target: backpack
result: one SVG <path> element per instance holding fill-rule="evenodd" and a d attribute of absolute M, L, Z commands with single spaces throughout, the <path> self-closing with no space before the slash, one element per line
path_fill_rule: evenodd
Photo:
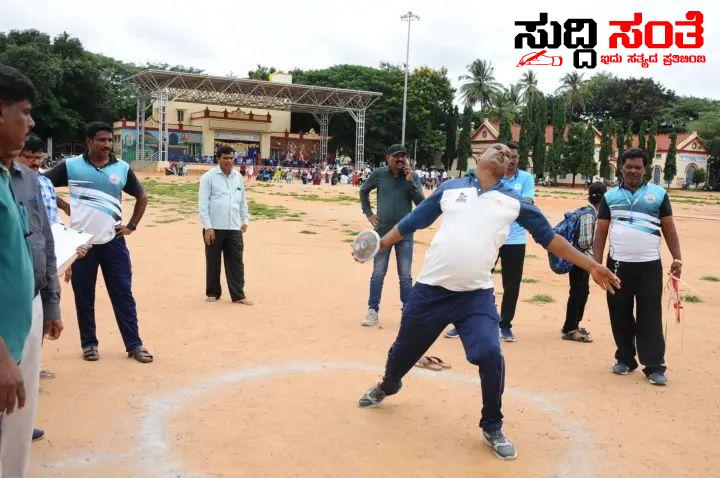
<path fill-rule="evenodd" d="M 563 237 L 576 248 L 581 216 L 589 213 L 595 216 L 595 209 L 591 206 L 586 206 L 566 213 L 564 219 L 553 228 L 555 233 Z M 549 252 L 548 253 L 548 259 L 551 270 L 557 274 L 567 274 L 574 266 L 572 263 Z"/>

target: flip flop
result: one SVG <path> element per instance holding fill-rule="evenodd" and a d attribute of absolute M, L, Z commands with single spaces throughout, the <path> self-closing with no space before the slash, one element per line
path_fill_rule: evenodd
<path fill-rule="evenodd" d="M 444 369 L 440 365 L 431 359 L 430 357 L 424 356 L 414 365 L 417 367 L 422 368 L 434 371 L 441 371 Z"/>
<path fill-rule="evenodd" d="M 445 363 L 443 360 L 438 357 L 434 356 L 427 356 L 427 358 L 431 360 L 444 369 L 450 369 L 451 367 L 450 363 Z"/>
<path fill-rule="evenodd" d="M 584 329 L 578 329 L 567 333 L 563 333 L 562 338 L 564 340 L 580 342 L 585 343 L 589 343 L 593 341 L 588 332 Z"/>
<path fill-rule="evenodd" d="M 231 302 L 250 306 L 254 305 L 253 302 L 246 298 L 244 299 L 234 300 Z"/>
<path fill-rule="evenodd" d="M 83 359 L 86 361 L 98 361 L 99 359 L 99 354 L 98 347 L 96 346 L 90 346 L 85 349 L 83 349 Z"/>

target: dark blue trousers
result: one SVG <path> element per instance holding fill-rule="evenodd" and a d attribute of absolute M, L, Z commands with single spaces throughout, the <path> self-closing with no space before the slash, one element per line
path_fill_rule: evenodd
<path fill-rule="evenodd" d="M 452 322 L 457 329 L 468 361 L 479 366 L 483 403 L 480 425 L 484 430 L 490 431 L 502 428 L 501 400 L 504 388 L 504 360 L 499 343 L 499 318 L 495 304 L 493 288 L 464 292 L 455 292 L 436 286 L 430 286 L 418 282 L 414 285 L 408 301 L 405 305 L 397 338 L 389 350 L 385 373 L 381 385 L 386 394 L 390 395 L 398 392 L 403 377 L 425 353 L 445 328 Z"/>
<path fill-rule="evenodd" d="M 139 336 L 136 305 L 131 289 L 132 273 L 130 255 L 123 237 L 116 238 L 105 244 L 93 246 L 85 257 L 75 262 L 72 267 L 72 283 L 82 347 L 97 346 L 98 342 L 96 335 L 95 312 L 94 305 L 98 266 L 102 269 L 104 279 L 121 335 L 127 351 L 131 351 L 143 344 Z"/>

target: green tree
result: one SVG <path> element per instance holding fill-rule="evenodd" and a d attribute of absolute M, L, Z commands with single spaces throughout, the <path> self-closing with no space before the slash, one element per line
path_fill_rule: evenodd
<path fill-rule="evenodd" d="M 622 123 L 618 122 L 619 123 L 614 123 L 615 129 L 615 135 L 617 155 L 616 166 L 616 178 L 621 181 L 622 178 L 622 155 L 625 150 L 626 138 L 626 133 L 623 127 Z"/>
<path fill-rule="evenodd" d="M 338 65 L 323 69 L 305 71 L 297 69 L 290 72 L 296 83 L 311 85 L 381 92 L 383 96 L 367 111 L 365 148 L 367 160 L 376 163 L 384 158 L 384 151 L 388 144 L 398 143 L 401 130 L 404 70 L 395 65 L 381 64 L 379 68 L 354 65 Z M 445 126 L 447 119 L 447 112 L 451 107 L 454 94 L 445 69 L 434 70 L 423 66 L 411 72 L 408 83 L 408 108 L 406 138 L 418 138 L 418 164 L 428 164 L 436 154 L 444 152 L 446 141 Z M 329 145 L 330 151 L 338 149 L 353 151 L 355 146 L 355 121 L 348 115 L 335 115 L 330 125 L 329 133 L 332 137 Z M 292 114 L 292 131 L 306 131 L 318 125 L 310 114 Z"/>
<path fill-rule="evenodd" d="M 650 78 L 626 78 L 622 79 L 606 73 L 599 73 L 590 78 L 585 86 L 587 93 L 584 99 L 583 117 L 597 124 L 612 119 L 624 123 L 630 120 L 637 124 L 644 120 L 650 121 L 661 116 L 661 112 L 673 105 L 676 97 L 673 91 L 667 89 L 659 83 Z"/>
<path fill-rule="evenodd" d="M 602 129 L 601 145 L 599 155 L 599 175 L 604 179 L 610 179 L 611 175 L 609 158 L 613 155 L 612 140 L 612 128 L 611 122 L 605 122 Z"/>
<path fill-rule="evenodd" d="M 531 111 L 530 123 L 532 150 L 532 164 L 533 172 L 537 178 L 543 178 L 546 170 L 546 158 L 547 154 L 545 136 L 545 131 L 548 123 L 547 118 L 547 104 L 544 95 L 538 91 L 533 100 Z"/>
<path fill-rule="evenodd" d="M 677 140 L 677 133 L 673 131 L 670 134 L 670 143 L 668 151 L 666 158 L 664 170 L 664 179 L 669 189 L 671 184 L 677 173 L 677 163 L 676 165 L 677 148 L 676 144 Z"/>
<path fill-rule="evenodd" d="M 268 67 L 257 63 L 257 69 L 248 71 L 248 78 L 251 79 L 268 81 L 270 79 L 270 75 L 279 71 L 274 67 Z"/>
<path fill-rule="evenodd" d="M 707 179 L 707 173 L 705 169 L 703 168 L 699 168 L 694 172 L 693 177 L 693 183 L 698 190 L 699 186 L 699 185 L 705 183 Z"/>
<path fill-rule="evenodd" d="M 574 188 L 577 174 L 582 174 L 591 178 L 596 174 L 596 165 L 594 159 L 594 136 L 591 128 L 586 126 L 581 123 L 574 122 L 569 125 L 567 142 L 564 148 L 564 154 L 562 158 L 562 166 L 561 168 L 563 172 L 572 174 L 572 185 Z"/>
<path fill-rule="evenodd" d="M 631 149 L 633 146 L 633 130 L 634 126 L 632 120 L 629 120 L 626 127 L 625 132 L 626 133 L 625 140 L 625 149 Z"/>
<path fill-rule="evenodd" d="M 555 100 L 554 107 L 552 124 L 553 128 L 553 141 L 548 151 L 548 160 L 547 169 L 553 177 L 565 172 L 563 169 L 564 165 L 563 160 L 563 156 L 565 152 L 565 143 L 564 136 L 566 125 L 566 115 L 564 102 Z"/>
<path fill-rule="evenodd" d="M 521 98 L 524 104 L 527 106 L 529 114 L 532 114 L 532 108 L 536 95 L 540 92 L 538 88 L 538 79 L 533 70 L 529 70 L 522 74 L 521 80 L 517 83 L 520 87 Z"/>
<path fill-rule="evenodd" d="M 510 141 L 512 138 L 512 124 L 511 119 L 509 113 L 504 113 L 500 119 L 499 131 L 498 138 L 498 142 L 504 143 Z"/>
<path fill-rule="evenodd" d="M 566 97 L 566 101 L 569 108 L 569 117 L 574 118 L 574 113 L 580 111 L 584 105 L 587 92 L 585 86 L 588 82 L 584 78 L 584 74 L 574 71 L 564 75 L 561 80 L 561 86 L 556 90 L 556 94 L 560 93 Z"/>
<path fill-rule="evenodd" d="M 473 129 L 472 124 L 472 117 L 473 113 L 470 106 L 466 104 L 461 119 L 461 129 L 457 149 L 457 169 L 462 172 L 467 171 L 467 160 L 472 154 L 472 148 L 470 140 Z"/>
<path fill-rule="evenodd" d="M 445 131 L 446 139 L 445 150 L 443 154 L 443 163 L 445 167 L 445 170 L 449 170 L 452 166 L 453 162 L 457 156 L 457 144 L 458 134 L 457 127 L 458 115 L 459 115 L 457 106 L 450 108 L 447 114 L 447 119 Z"/>
<path fill-rule="evenodd" d="M 649 129 L 648 140 L 646 146 L 647 154 L 648 152 L 649 163 L 645 173 L 645 180 L 650 181 L 652 177 L 653 167 L 653 163 L 656 153 L 656 138 L 658 127 L 657 122 L 653 121 L 650 125 Z"/>
<path fill-rule="evenodd" d="M 649 128 L 648 123 L 647 121 L 643 121 L 640 125 L 639 127 L 638 136 L 638 148 L 645 149 L 646 151 L 646 136 Z"/>
<path fill-rule="evenodd" d="M 474 106 L 479 104 L 481 110 L 485 110 L 492 102 L 493 95 L 499 92 L 501 88 L 500 84 L 495 81 L 493 62 L 477 59 L 467 66 L 468 74 L 459 76 L 459 80 L 466 82 L 459 89 L 460 96 L 465 105 Z"/>
<path fill-rule="evenodd" d="M 518 153 L 519 157 L 518 162 L 518 168 L 522 170 L 527 170 L 529 165 L 529 152 L 532 146 L 533 125 L 527 113 L 521 116 L 519 143 L 519 148 Z"/>

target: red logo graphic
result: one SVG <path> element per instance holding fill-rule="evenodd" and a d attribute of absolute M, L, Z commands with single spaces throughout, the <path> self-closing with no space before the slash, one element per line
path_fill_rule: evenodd
<path fill-rule="evenodd" d="M 522 56 L 516 67 L 527 66 L 561 66 L 563 61 L 561 56 L 546 55 L 547 50 L 542 50 L 539 52 L 531 52 Z"/>

